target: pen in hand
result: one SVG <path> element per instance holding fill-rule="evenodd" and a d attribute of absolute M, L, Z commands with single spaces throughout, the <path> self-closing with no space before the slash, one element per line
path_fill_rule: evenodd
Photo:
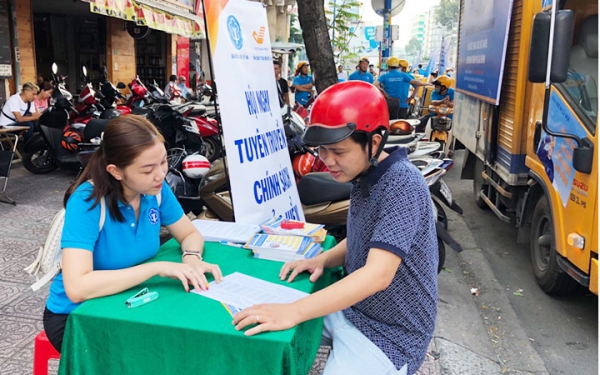
<path fill-rule="evenodd" d="M 242 248 L 243 248 L 243 245 L 241 244 L 236 243 L 229 241 L 222 240 L 221 242 L 220 240 L 220 244 L 233 247 Z"/>

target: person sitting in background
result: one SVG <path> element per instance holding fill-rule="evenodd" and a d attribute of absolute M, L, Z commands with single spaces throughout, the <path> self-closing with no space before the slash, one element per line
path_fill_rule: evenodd
<path fill-rule="evenodd" d="M 40 91 L 36 96 L 34 102 L 36 108 L 38 112 L 42 112 L 49 107 L 49 99 L 51 96 L 53 88 L 51 83 L 45 80 L 40 86 Z"/>
<path fill-rule="evenodd" d="M 190 99 L 191 95 L 191 92 L 187 86 L 187 81 L 186 79 L 183 75 L 179 77 L 179 80 L 176 86 L 179 90 L 181 94 L 184 99 Z"/>
<path fill-rule="evenodd" d="M 434 90 L 431 94 L 431 98 L 430 105 L 437 106 L 442 106 L 453 107 L 454 95 L 454 90 L 450 87 L 452 83 L 452 79 L 446 76 L 440 76 L 432 83 L 434 86 Z M 436 111 L 429 111 L 428 114 L 419 118 L 420 124 L 415 128 L 416 132 L 424 132 L 428 121 L 430 118 L 436 115 Z M 452 113 L 447 117 L 452 119 Z"/>
<path fill-rule="evenodd" d="M 101 146 L 95 152 L 79 178 L 70 186 L 65 194 L 63 203 L 66 210 L 61 242 L 62 251 L 62 270 L 53 280 L 43 316 L 43 325 L 49 340 L 57 351 L 61 351 L 66 322 L 69 315 L 79 304 L 89 299 L 116 294 L 134 287 L 155 276 L 180 280 L 185 291 L 189 293 L 191 284 L 197 290 L 208 290 L 208 283 L 205 274 L 210 272 L 218 283 L 222 280 L 222 272 L 217 265 L 207 263 L 202 260 L 204 239 L 185 214 L 173 193 L 165 181 L 168 165 L 164 138 L 153 124 L 139 116 L 123 116 L 112 120 L 105 129 Z M 182 263 L 161 261 L 144 263 L 158 254 L 160 243 L 160 226 L 165 226 L 182 247 Z M 99 225 L 103 205 L 105 210 L 105 222 L 99 232 Z"/>
<path fill-rule="evenodd" d="M 169 79 L 169 81 L 165 87 L 164 92 L 167 99 L 171 101 L 181 101 L 181 96 L 182 94 L 180 90 L 177 86 L 177 76 L 175 75 L 171 75 Z"/>
<path fill-rule="evenodd" d="M 39 91 L 39 87 L 35 84 L 31 82 L 23 83 L 22 92 L 11 96 L 6 102 L 2 108 L 0 116 L 0 127 L 8 128 L 13 127 L 28 126 L 30 129 L 23 134 L 25 141 L 29 140 L 33 136 L 36 120 L 38 120 L 41 114 L 42 113 L 38 112 L 34 103 L 35 98 Z"/>

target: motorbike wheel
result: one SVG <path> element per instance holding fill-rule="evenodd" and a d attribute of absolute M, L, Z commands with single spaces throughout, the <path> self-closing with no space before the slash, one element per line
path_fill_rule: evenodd
<path fill-rule="evenodd" d="M 206 146 L 206 152 L 205 157 L 212 163 L 217 159 L 221 157 L 222 151 L 222 145 L 218 137 L 219 136 L 212 136 L 204 139 Z"/>
<path fill-rule="evenodd" d="M 533 272 L 536 279 L 541 288 L 548 294 L 565 295 L 571 294 L 577 288 L 578 284 L 572 277 L 562 270 L 558 263 L 556 250 L 554 244 L 554 232 L 547 200 L 545 197 L 541 197 L 534 210 L 530 235 L 530 253 Z"/>
<path fill-rule="evenodd" d="M 483 192 L 486 196 L 490 185 L 484 184 L 484 180 L 482 176 L 482 172 L 484 171 L 484 166 L 481 160 L 477 159 L 474 167 L 473 184 L 474 200 L 476 205 L 481 209 L 489 209 L 489 207 L 485 201 L 481 197 L 479 192 Z"/>
<path fill-rule="evenodd" d="M 23 159 L 22 161 L 25 168 L 29 171 L 35 174 L 46 174 L 51 172 L 57 169 L 56 157 L 54 152 L 45 144 L 41 144 L 36 147 L 23 155 Z"/>
<path fill-rule="evenodd" d="M 438 243 L 438 253 L 439 257 L 438 270 L 438 274 L 441 272 L 444 267 L 445 264 L 446 254 L 445 246 L 441 238 L 438 235 L 437 239 Z"/>
<path fill-rule="evenodd" d="M 437 216 L 436 220 L 441 223 L 446 231 L 448 230 L 448 221 L 447 216 L 443 208 L 437 200 L 432 198 L 432 201 L 437 211 Z"/>

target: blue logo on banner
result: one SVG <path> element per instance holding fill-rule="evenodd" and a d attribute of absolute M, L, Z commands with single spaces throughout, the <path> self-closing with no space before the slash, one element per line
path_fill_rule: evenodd
<path fill-rule="evenodd" d="M 227 27 L 231 41 L 236 49 L 239 50 L 243 47 L 243 40 L 241 27 L 237 19 L 232 15 L 230 15 L 227 20 Z"/>
<path fill-rule="evenodd" d="M 151 208 L 148 214 L 148 216 L 149 220 L 152 225 L 156 225 L 158 223 L 159 219 L 159 214 L 157 209 L 155 208 Z"/>

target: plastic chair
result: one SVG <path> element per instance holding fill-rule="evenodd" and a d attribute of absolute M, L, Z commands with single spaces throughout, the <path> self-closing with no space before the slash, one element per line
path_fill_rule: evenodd
<path fill-rule="evenodd" d="M 49 341 L 46 335 L 44 329 L 35 337 L 34 352 L 34 356 L 33 375 L 48 375 L 48 361 L 51 359 L 60 359 L 60 355 L 52 345 Z"/>
<path fill-rule="evenodd" d="M 16 202 L 6 195 L 6 189 L 14 156 L 14 152 L 7 150 L 0 150 L 0 178 L 4 178 L 4 183 L 0 191 L 0 202 L 9 204 L 16 205 Z"/>

